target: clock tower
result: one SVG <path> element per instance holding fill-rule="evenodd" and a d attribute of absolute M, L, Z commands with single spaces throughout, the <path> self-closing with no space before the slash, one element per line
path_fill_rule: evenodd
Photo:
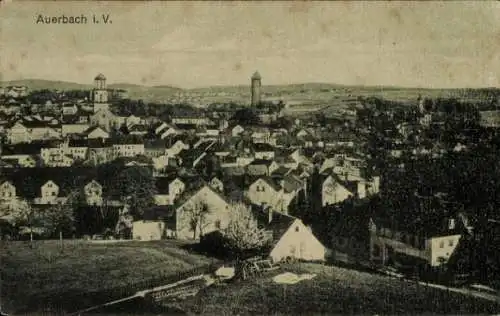
<path fill-rule="evenodd" d="M 106 77 L 101 73 L 94 78 L 94 88 L 92 91 L 91 98 L 93 102 L 93 107 L 94 113 L 100 110 L 109 108 L 108 99 L 108 92 L 106 88 Z"/>

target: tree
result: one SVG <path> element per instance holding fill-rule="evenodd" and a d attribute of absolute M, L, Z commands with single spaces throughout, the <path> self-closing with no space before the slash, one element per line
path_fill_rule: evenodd
<path fill-rule="evenodd" d="M 250 208 L 246 205 L 242 203 L 236 203 L 231 206 L 231 217 L 228 226 L 224 231 L 225 241 L 225 246 L 229 251 L 239 259 L 249 253 L 261 250 L 269 245 L 272 237 L 266 233 L 265 229 L 259 228 L 258 222 L 255 218 Z"/>
<path fill-rule="evenodd" d="M 185 208 L 184 211 L 186 215 L 187 221 L 188 226 L 189 224 L 189 228 L 193 233 L 193 239 L 203 236 L 203 231 L 207 224 L 208 224 L 206 220 L 207 216 L 210 212 L 209 206 L 203 201 L 198 200 L 194 202 Z"/>
<path fill-rule="evenodd" d="M 261 123 L 260 119 L 256 114 L 254 110 L 250 108 L 244 108 L 235 112 L 235 113 L 231 119 L 231 121 L 235 122 L 236 124 L 245 125 L 257 125 Z"/>
<path fill-rule="evenodd" d="M 0 201 L 0 219 L 7 221 L 11 225 L 18 229 L 23 226 L 30 226 L 30 240 L 33 240 L 32 231 L 33 217 L 34 213 L 30 203 L 23 199 L 16 198 L 9 201 Z"/>
<path fill-rule="evenodd" d="M 65 202 L 58 204 L 51 205 L 49 208 L 41 212 L 40 212 L 42 224 L 45 229 L 50 235 L 54 235 L 58 232 L 61 234 L 66 233 L 66 234 L 74 232 L 74 207 L 69 197 Z"/>
<path fill-rule="evenodd" d="M 136 218 L 141 216 L 146 208 L 148 208 L 154 205 L 154 196 L 156 193 L 156 189 L 155 180 L 153 176 L 152 171 L 148 168 L 140 166 L 135 166 L 131 167 L 127 167 L 117 174 L 111 183 L 111 195 L 116 198 L 127 203 L 130 207 L 130 214 Z"/>

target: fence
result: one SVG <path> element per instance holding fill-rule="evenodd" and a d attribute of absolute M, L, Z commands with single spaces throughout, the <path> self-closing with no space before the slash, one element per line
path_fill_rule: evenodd
<path fill-rule="evenodd" d="M 154 277 L 137 282 L 111 288 L 94 291 L 85 292 L 81 291 L 67 292 L 57 297 L 50 296 L 46 297 L 37 297 L 30 298 L 30 306 L 26 306 L 27 311 L 35 309 L 38 311 L 42 310 L 47 312 L 51 311 L 56 312 L 62 312 L 65 314 L 77 311 L 82 309 L 116 300 L 133 295 L 137 292 L 175 282 L 185 279 L 193 275 L 197 275 L 212 272 L 216 267 L 212 264 L 207 264 L 173 274 L 161 274 Z"/>

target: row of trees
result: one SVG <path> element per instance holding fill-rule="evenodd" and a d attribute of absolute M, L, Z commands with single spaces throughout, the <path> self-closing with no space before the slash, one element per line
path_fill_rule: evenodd
<path fill-rule="evenodd" d="M 153 205 L 156 192 L 155 182 L 151 169 L 139 166 L 125 167 L 123 160 L 119 159 L 97 167 L 98 181 L 103 187 L 102 198 L 102 205 L 92 207 L 87 204 L 85 193 L 81 184 L 86 183 L 76 179 L 80 176 L 75 175 L 71 185 L 72 189 L 63 203 L 34 207 L 32 202 L 34 196 L 17 199 L 0 203 L 0 218 L 6 220 L 19 234 L 28 231 L 32 234 L 34 232 L 50 237 L 59 232 L 65 235 L 81 234 L 103 230 L 107 228 L 115 230 L 115 225 L 119 219 L 128 218 L 135 219 L 140 218 L 145 210 Z M 127 205 L 125 214 L 119 211 L 116 201 L 120 205 Z M 28 179 L 25 184 L 30 186 L 32 182 Z M 96 225 L 97 220 L 101 225 Z"/>

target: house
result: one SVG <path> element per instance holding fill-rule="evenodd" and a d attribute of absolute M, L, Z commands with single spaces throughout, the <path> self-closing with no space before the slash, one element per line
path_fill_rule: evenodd
<path fill-rule="evenodd" d="M 291 258 L 308 261 L 325 261 L 329 251 L 314 235 L 309 227 L 305 226 L 303 222 L 299 219 L 267 208 L 261 211 L 264 214 L 256 216 L 260 225 L 271 235 L 271 245 L 269 255 L 275 263 Z"/>
<path fill-rule="evenodd" d="M 102 205 L 103 200 L 102 195 L 102 185 L 97 182 L 96 180 L 92 180 L 84 186 L 84 191 L 86 203 L 89 205 L 99 206 Z"/>
<path fill-rule="evenodd" d="M 179 199 L 186 189 L 186 185 L 180 178 L 176 177 L 172 179 L 171 177 L 156 177 L 156 184 L 157 192 L 154 197 L 156 205 L 172 205 Z"/>
<path fill-rule="evenodd" d="M 263 160 L 270 159 L 274 159 L 275 157 L 275 148 L 269 144 L 265 143 L 255 143 L 257 144 L 253 144 L 253 148 L 254 154 L 255 159 L 265 159 Z"/>
<path fill-rule="evenodd" d="M 90 116 L 90 124 L 94 126 L 99 126 L 105 130 L 110 131 L 112 127 L 118 129 L 124 123 L 126 118 L 118 116 L 113 113 L 107 108 L 102 108 L 104 109 L 100 109 Z"/>
<path fill-rule="evenodd" d="M 268 176 L 273 173 L 273 172 L 279 168 L 279 165 L 274 161 L 272 160 L 256 159 L 246 166 L 247 172 L 249 175 L 256 176 L 261 176 L 265 175 Z"/>
<path fill-rule="evenodd" d="M 88 124 L 84 123 L 74 123 L 64 124 L 64 122 L 61 126 L 61 133 L 63 137 L 73 134 L 81 134 L 83 133 L 91 127 Z"/>
<path fill-rule="evenodd" d="M 62 191 L 58 185 L 53 181 L 49 180 L 41 186 L 40 191 L 40 196 L 36 198 L 35 199 L 34 203 L 37 204 L 55 204 L 60 203 L 65 200 L 64 198 L 60 196 L 60 193 L 62 193 Z"/>
<path fill-rule="evenodd" d="M 391 217 L 372 217 L 369 224 L 370 238 L 370 260 L 377 264 L 399 264 L 403 265 L 408 264 L 412 265 L 419 264 L 429 267 L 437 267 L 447 262 L 454 252 L 461 238 L 465 232 L 463 225 L 455 216 L 449 215 L 422 215 L 411 221 L 405 221 Z"/>
<path fill-rule="evenodd" d="M 205 125 L 205 126 L 209 125 L 213 125 L 213 123 L 208 117 L 201 115 L 193 115 L 187 114 L 189 115 L 178 115 L 174 116 L 171 118 L 171 122 L 176 125 L 193 125 L 198 126 Z"/>
<path fill-rule="evenodd" d="M 114 159 L 115 157 L 114 149 L 109 141 L 102 139 L 87 139 L 88 147 L 88 160 L 94 163 L 95 165 L 105 163 Z"/>
<path fill-rule="evenodd" d="M 149 241 L 150 240 L 159 240 L 167 238 L 175 238 L 175 228 L 172 224 L 175 213 L 171 207 L 157 206 L 149 209 L 145 210 L 142 219 L 132 222 L 132 238 L 135 240 Z"/>
<path fill-rule="evenodd" d="M 31 142 L 31 139 L 29 131 L 27 127 L 25 126 L 20 122 L 16 122 L 12 127 L 8 128 L 7 133 L 7 142 L 12 143 L 10 144 L 25 143 Z"/>
<path fill-rule="evenodd" d="M 354 196 L 354 193 L 347 189 L 338 178 L 330 175 L 323 181 L 322 186 L 321 194 L 322 206 L 332 205 L 339 203 L 349 198 Z"/>
<path fill-rule="evenodd" d="M 74 139 L 68 139 L 70 140 L 66 141 L 64 147 L 63 145 L 64 153 L 64 154 L 74 158 L 74 159 L 81 160 L 86 160 L 88 158 L 89 150 L 88 144 L 86 140 Z"/>
<path fill-rule="evenodd" d="M 254 143 L 266 143 L 270 142 L 271 134 L 270 130 L 268 128 L 258 127 L 255 127 L 251 128 L 251 137 Z"/>
<path fill-rule="evenodd" d="M 185 198 L 180 201 L 178 207 L 175 207 L 175 227 L 177 238 L 182 239 L 198 239 L 201 235 L 226 228 L 229 223 L 230 215 L 230 209 L 229 204 L 224 197 L 207 185 L 204 185 L 192 193 L 188 193 Z M 206 210 L 200 221 L 197 222 L 198 226 L 194 227 L 194 220 L 201 218 L 195 214 L 198 214 L 200 207 Z"/>
<path fill-rule="evenodd" d="M 19 120 L 13 124 L 10 128 L 7 129 L 7 141 L 12 144 L 21 143 L 26 143 L 38 140 L 53 139 L 60 138 L 61 135 L 60 130 L 60 125 L 56 122 L 49 122 L 34 118 L 30 117 L 26 117 L 22 120 Z"/>
<path fill-rule="evenodd" d="M 78 109 L 79 108 L 75 105 L 77 104 L 63 104 L 62 109 L 62 114 L 65 115 L 74 115 L 77 113 Z"/>
<path fill-rule="evenodd" d="M 131 138 L 123 138 L 116 141 L 118 142 L 112 145 L 114 157 L 133 157 L 139 155 L 144 155 L 145 151 L 145 147 L 143 142 L 139 139 Z"/>
<path fill-rule="evenodd" d="M 292 202 L 296 199 L 299 193 L 303 190 L 304 186 L 303 182 L 292 176 L 286 176 L 281 178 L 260 177 L 251 184 L 245 192 L 245 195 L 253 205 L 266 205 L 270 207 L 274 210 L 286 213 L 288 212 Z"/>
<path fill-rule="evenodd" d="M 140 124 L 136 124 L 129 127 L 129 134 L 131 135 L 135 135 L 142 136 L 147 134 L 148 133 L 148 129 L 147 126 Z"/>
<path fill-rule="evenodd" d="M 8 181 L 4 181 L 4 182 L 0 184 L 0 200 L 3 201 L 9 201 L 16 198 L 16 188 L 12 182 Z"/>
<path fill-rule="evenodd" d="M 82 133 L 83 137 L 87 138 L 88 139 L 106 139 L 110 137 L 108 132 L 107 132 L 102 128 L 98 126 L 92 126 Z"/>
<path fill-rule="evenodd" d="M 164 141 L 162 140 L 153 140 L 149 141 L 145 141 L 144 144 L 145 152 L 145 156 L 152 158 L 156 158 L 165 155 L 166 150 L 166 146 Z"/>
<path fill-rule="evenodd" d="M 153 166 L 156 171 L 162 170 L 169 166 L 175 166 L 176 164 L 176 158 L 174 157 L 170 157 L 166 154 L 160 156 L 152 158 Z"/>

